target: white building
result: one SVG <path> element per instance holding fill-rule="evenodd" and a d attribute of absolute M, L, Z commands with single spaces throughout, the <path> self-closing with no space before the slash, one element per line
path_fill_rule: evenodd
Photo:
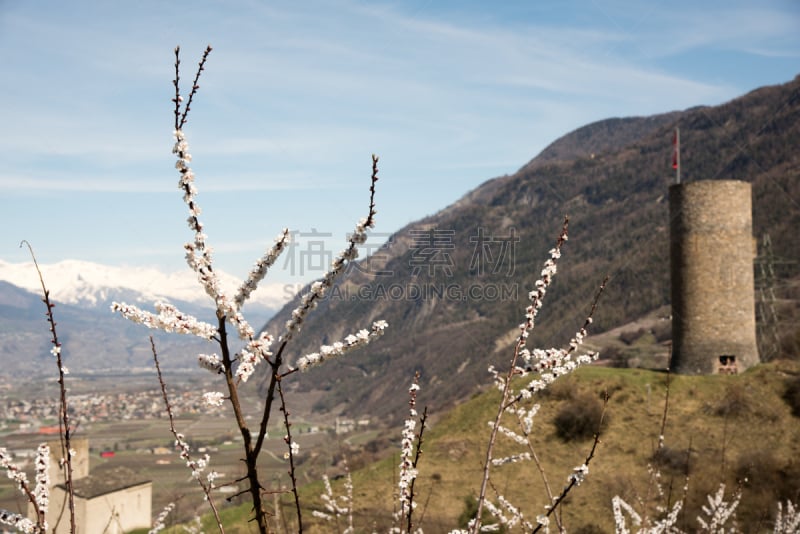
<path fill-rule="evenodd" d="M 102 476 L 90 476 L 89 471 L 88 439 L 71 440 L 72 447 L 76 453 L 72 458 L 76 528 L 77 534 L 120 534 L 139 528 L 150 528 L 152 511 L 152 482 L 139 477 L 130 468 L 118 467 L 103 470 Z M 49 442 L 51 450 L 50 478 L 51 482 L 49 507 L 47 517 L 49 528 L 48 532 L 59 534 L 70 532 L 70 526 L 65 476 L 59 465 L 62 457 L 60 442 Z M 33 518 L 34 514 L 32 505 L 29 505 L 29 517 Z"/>

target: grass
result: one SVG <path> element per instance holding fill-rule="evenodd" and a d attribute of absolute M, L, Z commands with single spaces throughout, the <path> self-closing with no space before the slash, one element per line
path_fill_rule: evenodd
<path fill-rule="evenodd" d="M 726 482 L 731 493 L 740 483 L 744 493 L 738 513 L 740 527 L 755 533 L 773 517 L 777 501 L 800 496 L 800 425 L 782 399 L 785 377 L 800 372 L 800 363 L 780 362 L 757 367 L 739 376 L 670 376 L 670 406 L 665 432 L 665 447 L 677 458 L 688 458 L 689 480 L 686 509 L 687 525 L 691 529 L 707 494 L 715 492 L 720 482 Z M 609 423 L 585 484 L 572 492 L 563 509 L 564 522 L 571 531 L 592 524 L 613 532 L 611 498 L 617 494 L 634 504 L 648 494 L 648 466 L 657 447 L 663 413 L 667 373 L 635 369 L 615 369 L 592 366 L 559 381 L 549 394 L 542 396 L 534 442 L 555 493 L 561 490 L 573 468 L 582 463 L 592 441 L 563 443 L 556 435 L 552 421 L 559 408 L 572 397 L 609 393 Z M 417 485 L 419 509 L 426 532 L 442 532 L 454 527 L 464 507 L 464 498 L 475 494 L 479 484 L 488 425 L 500 394 L 491 390 L 453 409 L 428 431 Z M 392 494 L 397 457 L 382 460 L 353 474 L 356 509 L 364 527 L 387 529 L 394 501 Z M 542 513 L 547 502 L 540 477 L 532 465 L 518 463 L 494 470 L 495 488 L 523 509 L 530 518 Z M 669 466 L 684 466 L 686 461 L 663 465 L 660 481 L 672 502 L 682 497 L 686 474 Z M 308 508 L 319 505 L 320 483 L 303 488 Z M 763 480 L 737 481 L 737 475 L 755 470 Z M 497 457 L 513 449 L 503 439 Z M 420 406 L 426 402 L 424 389 L 419 396 Z M 334 493 L 341 494 L 342 488 L 334 483 Z"/>

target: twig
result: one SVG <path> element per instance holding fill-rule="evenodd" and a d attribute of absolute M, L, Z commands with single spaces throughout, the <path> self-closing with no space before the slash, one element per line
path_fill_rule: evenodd
<path fill-rule="evenodd" d="M 153 336 L 149 337 L 158 379 L 169 420 L 170 430 L 174 437 L 178 446 L 181 447 L 181 457 L 187 461 L 187 466 L 192 469 L 194 477 L 200 485 L 213 512 L 219 531 L 223 534 L 225 532 L 217 509 L 210 491 L 213 489 L 213 478 L 206 483 L 201 477 L 200 472 L 204 467 L 204 461 L 203 465 L 192 459 L 185 441 L 183 435 L 177 432 L 174 423 L 174 417 L 159 363 Z"/>
<path fill-rule="evenodd" d="M 65 380 L 66 368 L 62 364 L 61 344 L 58 340 L 56 329 L 56 324 L 52 310 L 56 305 L 49 300 L 49 291 L 46 286 L 40 269 L 31 245 L 27 240 L 22 240 L 20 247 L 26 245 L 30 253 L 42 287 L 43 295 L 42 300 L 45 304 L 47 309 L 46 314 L 52 336 L 51 342 L 54 348 L 50 351 L 56 358 L 59 376 L 58 381 L 60 392 L 60 411 L 59 423 L 62 428 L 60 433 L 63 464 L 66 470 L 66 483 L 70 516 L 70 532 L 76 532 L 74 497 L 70 420 L 68 410 Z M 35 507 L 42 523 L 44 520 L 44 514 L 40 512 L 34 500 Z"/>
<path fill-rule="evenodd" d="M 37 534 L 45 534 L 45 519 L 46 511 L 40 507 L 40 503 L 36 496 L 36 491 L 31 489 L 27 476 L 18 466 L 11 462 L 11 456 L 4 447 L 0 447 L 0 465 L 4 468 L 9 479 L 13 480 L 16 484 L 18 489 L 24 494 L 28 501 L 33 507 L 36 518 L 36 523 L 24 516 L 20 514 L 13 513 L 7 510 L 0 509 L 0 523 L 16 526 L 23 530 L 25 527 L 34 529 Z"/>
<path fill-rule="evenodd" d="M 181 130 L 188 119 L 188 115 L 193 98 L 199 88 L 198 82 L 208 57 L 212 50 L 212 46 L 208 45 L 205 50 L 201 59 L 194 79 L 192 88 L 182 114 L 180 111 L 180 105 L 183 100 L 179 88 L 179 71 L 180 61 L 179 57 L 180 47 L 175 47 L 175 71 L 176 71 L 174 83 L 176 93 L 173 101 L 175 104 L 175 130 Z"/>
<path fill-rule="evenodd" d="M 478 499 L 478 503 L 475 520 L 472 529 L 473 534 L 477 534 L 480 530 L 482 513 L 486 496 L 492 462 L 494 447 L 503 414 L 507 408 L 512 376 L 516 373 L 517 362 L 524 347 L 530 330 L 534 329 L 534 319 L 539 309 L 547 287 L 553 277 L 549 270 L 541 279 L 541 285 L 537 282 L 537 290 L 532 299 L 532 304 L 526 308 L 526 320 L 521 327 L 521 332 L 517 340 L 514 351 L 504 383 L 501 398 L 491 431 L 486 451 L 482 480 Z M 567 240 L 568 232 L 568 217 L 565 217 L 561 232 L 549 263 L 554 268 L 560 253 L 560 247 Z"/>
<path fill-rule="evenodd" d="M 433 492 L 433 484 L 429 489 L 428 494 L 426 498 L 425 503 L 419 516 L 419 524 L 422 524 L 424 520 Z"/>
<path fill-rule="evenodd" d="M 288 447 L 288 458 L 290 465 L 289 473 L 292 484 L 292 491 L 294 498 L 298 524 L 298 533 L 303 532 L 303 528 L 301 508 L 299 498 L 294 461 L 295 445 L 292 440 L 291 429 L 291 423 L 289 420 L 289 413 L 286 404 L 280 378 L 277 379 L 277 389 L 280 400 L 280 411 L 283 413 L 284 425 L 286 433 L 285 441 Z"/>
<path fill-rule="evenodd" d="M 664 446 L 665 436 L 665 430 L 667 421 L 669 404 L 670 393 L 671 377 L 671 362 L 667 366 L 666 387 L 665 400 L 659 437 L 658 445 L 658 449 L 660 449 Z"/>
<path fill-rule="evenodd" d="M 174 112 L 175 116 L 174 126 L 175 130 L 180 129 L 180 117 L 181 113 L 180 110 L 182 99 L 179 88 L 180 74 L 180 47 L 178 46 L 174 49 L 175 59 L 175 76 L 173 80 L 173 84 L 175 88 L 175 96 L 172 101 L 174 102 L 175 106 Z"/>
<path fill-rule="evenodd" d="M 375 206 L 375 185 L 378 180 L 378 165 L 379 158 L 373 154 L 368 217 L 359 224 L 355 233 L 350 237 L 347 249 L 338 256 L 334 267 L 327 272 L 317 291 L 312 291 L 303 297 L 303 304 L 293 312 L 293 320 L 298 324 L 316 305 L 316 301 L 321 298 L 322 294 L 344 270 L 344 258 L 356 258 L 357 241 L 362 237 L 358 229 L 364 230 L 373 227 L 376 213 Z M 294 369 L 287 371 L 282 375 L 283 353 L 291 337 L 291 330 L 287 329 L 278 348 L 275 352 L 273 359 L 270 363 L 271 373 L 259 430 L 254 449 L 255 454 L 258 455 L 262 447 L 266 435 L 277 383 L 282 377 L 294 373 Z"/>
<path fill-rule="evenodd" d="M 589 311 L 584 321 L 581 332 L 585 332 L 593 322 L 593 316 L 599 303 L 600 298 L 604 292 L 607 284 L 611 276 L 606 275 L 597 291 L 596 292 Z M 513 405 L 522 400 L 524 394 L 520 393 L 505 406 L 505 408 L 511 407 Z M 577 344 L 572 344 L 565 350 L 565 355 L 569 355 L 577 350 Z"/>
<path fill-rule="evenodd" d="M 690 481 L 690 467 L 692 444 L 692 437 L 690 434 L 688 447 L 686 453 L 686 466 L 684 475 L 685 475 L 684 481 L 682 502 L 685 502 L 688 497 Z M 683 516 L 683 523 L 685 528 L 687 519 L 687 518 L 685 513 Z"/>
<path fill-rule="evenodd" d="M 358 255 L 358 246 L 366 241 L 368 230 L 375 225 L 375 185 L 378 179 L 378 158 L 373 155 L 368 217 L 360 220 L 348 241 L 348 246 L 337 258 L 321 282 L 315 282 L 293 314 L 275 352 L 269 350 L 274 338 L 263 332 L 257 336 L 239 310 L 285 246 L 288 239 L 288 230 L 284 230 L 274 246 L 263 256 L 232 298 L 220 289 L 219 279 L 213 267 L 212 248 L 207 245 L 202 223 L 199 218 L 201 211 L 195 200 L 196 190 L 188 143 L 182 129 L 187 121 L 193 99 L 199 88 L 198 82 L 212 48 L 208 46 L 201 58 L 191 89 L 185 102 L 180 90 L 180 47 L 175 47 L 174 108 L 175 144 L 172 151 L 178 157 L 175 166 L 180 175 L 179 186 L 189 210 L 188 224 L 194 235 L 193 241 L 185 244 L 187 262 L 197 276 L 200 283 L 216 305 L 217 325 L 203 323 L 191 317 L 177 317 L 175 313 L 160 312 L 157 320 L 133 306 L 115 304 L 114 309 L 129 319 L 166 330 L 192 333 L 216 342 L 220 349 L 220 355 L 201 355 L 200 364 L 213 372 L 224 375 L 228 394 L 235 420 L 242 438 L 246 476 L 255 520 L 261 534 L 265 534 L 271 529 L 262 495 L 264 488 L 259 479 L 258 460 L 264 446 L 273 406 L 279 395 L 290 446 L 294 445 L 289 431 L 288 414 L 280 385 L 281 378 L 295 371 L 291 368 L 283 374 L 284 351 L 292 334 L 334 281 Z M 270 367 L 269 382 L 257 433 L 252 431 L 245 418 L 239 386 L 251 376 L 257 364 L 263 361 Z M 351 348 L 360 345 L 381 334 L 387 325 L 385 321 L 375 321 L 370 331 L 362 330 L 345 338 L 345 343 L 334 343 L 335 351 L 343 345 Z M 239 353 L 234 353 L 229 345 L 227 322 L 232 324 L 239 337 L 247 342 Z M 290 450 L 291 474 L 299 521 L 300 509 L 294 465 L 294 451 Z M 210 392 L 208 398 L 215 402 L 222 400 L 222 393 Z"/>
<path fill-rule="evenodd" d="M 548 499 L 548 502 L 552 503 L 554 499 L 553 493 L 543 466 L 530 440 L 530 437 L 521 418 L 519 413 L 517 412 L 517 418 L 522 434 L 526 439 L 527 447 L 542 479 Z M 554 516 L 560 533 L 563 529 L 560 514 Z"/>
<path fill-rule="evenodd" d="M 418 413 L 416 409 L 416 401 L 417 393 L 420 388 L 419 383 L 420 372 L 416 371 L 413 382 L 408 390 L 409 402 L 409 416 L 405 419 L 401 437 L 401 445 L 399 470 L 398 493 L 400 509 L 395 519 L 401 524 L 406 523 L 406 529 L 400 528 L 400 532 L 412 533 L 414 498 L 413 488 L 417 473 L 416 464 L 420 456 L 419 444 L 424 427 L 418 434 L 414 432 L 417 422 Z M 415 441 L 419 442 L 413 460 L 412 456 Z M 424 424 L 425 416 L 421 419 Z"/>
<path fill-rule="evenodd" d="M 413 462 L 413 469 L 418 471 L 418 463 L 422 453 L 423 435 L 427 418 L 427 405 L 423 409 L 423 413 L 420 419 L 420 430 L 417 436 L 417 445 Z M 415 494 L 414 489 L 415 487 L 416 477 L 411 480 L 409 488 L 409 492 L 407 518 L 407 532 L 410 534 L 413 532 L 413 513 L 415 506 L 414 500 Z"/>
<path fill-rule="evenodd" d="M 572 474 L 569 478 L 569 482 L 564 488 L 559 496 L 552 502 L 552 506 L 549 506 L 545 517 L 549 517 L 559 506 L 573 488 L 581 483 L 582 478 Z M 603 409 L 601 415 L 598 425 L 598 429 L 594 437 L 594 441 L 582 467 L 586 467 L 588 472 L 589 464 L 593 458 L 597 447 L 600 442 L 601 431 L 609 398 L 607 392 L 604 397 Z M 536 534 L 544 525 L 540 522 L 532 532 Z"/>

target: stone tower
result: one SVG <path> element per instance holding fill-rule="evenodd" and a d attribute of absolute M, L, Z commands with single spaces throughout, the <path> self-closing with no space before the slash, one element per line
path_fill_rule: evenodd
<path fill-rule="evenodd" d="M 672 320 L 672 348 L 671 371 L 684 374 L 736 373 L 758 363 L 759 359 L 756 342 L 753 263 L 755 254 L 755 243 L 752 236 L 752 214 L 751 187 L 749 183 L 732 180 L 709 180 L 672 185 L 669 189 Z"/>

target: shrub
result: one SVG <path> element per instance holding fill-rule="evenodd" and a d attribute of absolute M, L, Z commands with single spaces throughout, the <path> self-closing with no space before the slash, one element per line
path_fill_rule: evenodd
<path fill-rule="evenodd" d="M 609 366 L 616 368 L 628 368 L 629 366 L 628 357 L 624 351 L 617 347 L 608 347 L 602 351 L 603 360 L 609 361 Z"/>
<path fill-rule="evenodd" d="M 729 416 L 736 417 L 741 416 L 752 411 L 751 399 L 743 386 L 739 382 L 735 382 L 728 385 L 722 398 L 713 408 L 713 413 L 718 416 L 728 417 Z"/>
<path fill-rule="evenodd" d="M 690 466 L 690 458 L 689 451 L 674 449 L 667 446 L 663 446 L 658 448 L 650 458 L 651 463 L 658 468 L 669 470 L 677 474 L 689 474 Z"/>
<path fill-rule="evenodd" d="M 583 525 L 575 530 L 574 529 L 574 534 L 606 534 L 606 532 L 603 528 L 598 525 L 594 523 L 589 523 Z"/>
<path fill-rule="evenodd" d="M 565 403 L 559 411 L 553 421 L 557 436 L 566 442 L 583 440 L 591 438 L 598 433 L 607 425 L 608 417 L 604 412 L 604 405 L 599 399 L 592 395 L 586 394 L 580 394 Z"/>
<path fill-rule="evenodd" d="M 570 377 L 566 377 L 553 383 L 547 389 L 540 391 L 540 396 L 559 401 L 572 400 L 576 393 L 576 386 L 574 381 Z"/>
<path fill-rule="evenodd" d="M 786 388 L 783 395 L 784 400 L 790 408 L 794 417 L 800 417 L 800 375 L 786 381 Z"/>
<path fill-rule="evenodd" d="M 458 526 L 461 528 L 467 528 L 471 520 L 475 517 L 478 510 L 478 500 L 473 496 L 468 496 L 463 499 L 464 506 L 463 510 L 458 519 Z M 489 524 L 493 523 L 493 518 L 489 511 L 484 509 L 482 512 L 482 522 Z M 504 533 L 508 530 L 501 526 L 496 532 Z"/>
<path fill-rule="evenodd" d="M 780 482 L 780 464 L 771 451 L 763 449 L 744 452 L 737 460 L 735 470 L 735 474 L 738 481 L 747 487 L 754 490 L 758 493 L 771 493 L 776 490 Z"/>

